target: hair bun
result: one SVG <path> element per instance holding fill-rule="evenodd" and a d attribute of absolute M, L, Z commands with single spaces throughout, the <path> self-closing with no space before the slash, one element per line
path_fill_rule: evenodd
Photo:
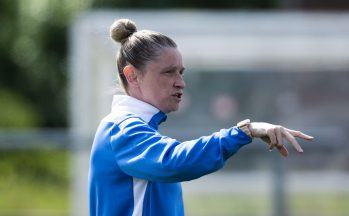
<path fill-rule="evenodd" d="M 111 25 L 110 30 L 110 36 L 113 40 L 117 42 L 122 43 L 131 35 L 137 31 L 137 30 L 136 26 L 134 22 L 128 19 L 121 19 L 117 20 Z"/>

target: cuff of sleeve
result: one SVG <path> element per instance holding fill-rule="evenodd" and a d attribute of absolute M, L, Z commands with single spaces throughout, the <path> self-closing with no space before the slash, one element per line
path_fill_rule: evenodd
<path fill-rule="evenodd" d="M 229 136 L 227 133 L 226 137 L 227 138 L 223 140 L 226 142 L 222 142 L 223 149 L 224 149 L 223 153 L 223 157 L 225 161 L 226 160 L 234 154 L 242 147 L 252 142 L 252 138 L 246 134 L 240 129 L 236 127 L 233 127 L 225 131 L 229 133 Z"/>
<path fill-rule="evenodd" d="M 244 142 L 241 143 L 244 143 L 240 146 L 243 146 L 252 142 L 252 137 L 246 132 L 241 128 L 235 127 L 234 127 L 238 132 L 238 136 L 242 138 L 240 139 Z"/>
<path fill-rule="evenodd" d="M 240 130 L 250 137 L 252 137 L 252 135 L 249 129 L 248 130 L 248 126 L 244 126 L 246 127 L 237 128 Z"/>

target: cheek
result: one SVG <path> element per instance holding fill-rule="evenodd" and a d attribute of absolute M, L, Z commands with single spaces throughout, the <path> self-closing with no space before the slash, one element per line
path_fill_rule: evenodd
<path fill-rule="evenodd" d="M 172 99 L 171 96 L 173 93 L 173 83 L 171 77 L 170 77 L 159 75 L 160 76 L 147 77 L 148 79 L 143 81 L 146 81 L 147 85 L 147 89 L 146 97 L 150 100 L 154 102 L 163 104 L 164 105 L 170 103 Z"/>
<path fill-rule="evenodd" d="M 159 92 L 157 93 L 162 94 L 169 94 L 167 93 L 171 92 L 172 88 L 172 84 L 170 80 L 166 79 L 158 79 L 155 83 L 155 87 Z"/>

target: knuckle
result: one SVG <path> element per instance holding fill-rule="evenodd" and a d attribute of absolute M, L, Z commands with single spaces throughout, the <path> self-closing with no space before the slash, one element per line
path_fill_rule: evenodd
<path fill-rule="evenodd" d="M 278 132 L 278 133 L 282 133 L 283 131 L 281 126 L 277 128 Z"/>

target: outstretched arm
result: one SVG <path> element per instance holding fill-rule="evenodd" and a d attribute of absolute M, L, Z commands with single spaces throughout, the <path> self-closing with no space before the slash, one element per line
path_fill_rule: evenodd
<path fill-rule="evenodd" d="M 226 160 L 235 153 L 244 145 L 251 142 L 252 139 L 242 131 L 235 127 L 227 129 L 223 129 L 209 136 L 204 136 L 198 139 L 182 142 L 160 134 L 140 119 L 133 118 L 124 121 L 115 129 L 120 131 L 112 132 L 111 144 L 118 166 L 127 174 L 135 177 L 153 181 L 166 182 L 179 182 L 194 179 L 222 168 Z"/>

